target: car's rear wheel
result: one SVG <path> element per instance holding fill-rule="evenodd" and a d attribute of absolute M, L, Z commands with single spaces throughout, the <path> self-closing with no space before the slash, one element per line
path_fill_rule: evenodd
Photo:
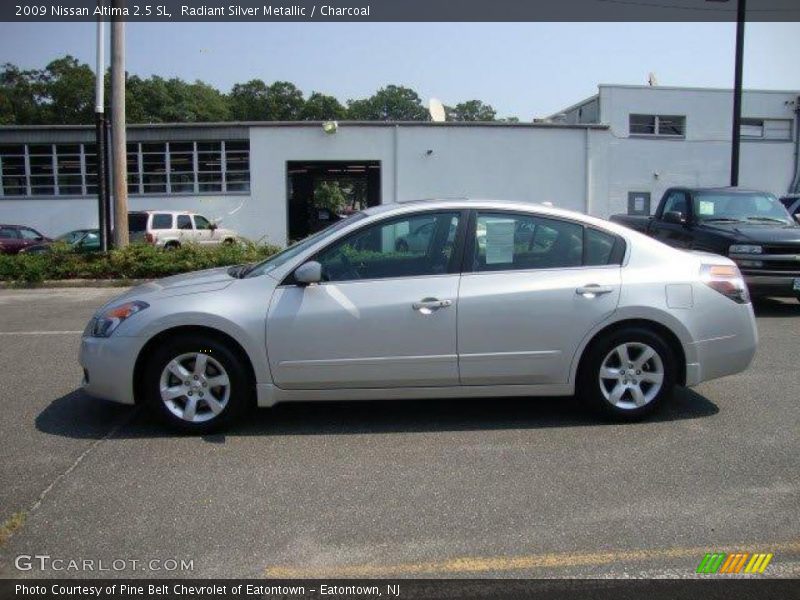
<path fill-rule="evenodd" d="M 154 351 L 147 364 L 144 375 L 144 395 L 146 403 L 162 420 L 172 427 L 188 432 L 202 434 L 216 430 L 234 420 L 251 404 L 253 388 L 248 371 L 242 363 L 241 359 L 224 344 L 212 337 L 200 335 L 182 335 L 162 344 Z"/>
<path fill-rule="evenodd" d="M 176 241 L 170 241 L 172 242 L 167 242 L 164 247 L 167 250 L 174 250 L 179 248 L 180 247 L 180 243 Z"/>
<path fill-rule="evenodd" d="M 578 393 L 607 416 L 616 420 L 633 421 L 643 418 L 656 410 L 663 401 L 671 396 L 676 382 L 677 363 L 669 344 L 657 333 L 649 329 L 632 327 L 619 330 L 603 337 L 591 345 L 582 365 L 578 383 Z"/>

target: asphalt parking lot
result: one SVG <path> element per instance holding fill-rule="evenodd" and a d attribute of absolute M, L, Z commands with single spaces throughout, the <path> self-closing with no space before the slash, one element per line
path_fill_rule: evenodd
<path fill-rule="evenodd" d="M 800 576 L 800 378 L 798 374 L 800 307 L 796 301 L 764 301 L 756 306 L 762 346 L 749 372 L 678 392 L 671 405 L 650 422 L 627 425 L 600 424 L 572 399 L 503 399 L 284 405 L 252 413 L 245 422 L 225 434 L 192 439 L 164 431 L 141 410 L 92 400 L 77 390 L 81 372 L 76 361 L 80 332 L 94 309 L 119 290 L 0 290 L 0 445 L 0 540 L 0 577 L 82 576 L 305 577 L 674 577 L 691 576 L 706 552 L 733 550 L 775 553 L 766 576 Z M 17 570 L 19 555 L 44 555 L 63 560 L 128 561 L 122 571 Z M 170 570 L 169 560 L 192 561 L 191 571 Z"/>

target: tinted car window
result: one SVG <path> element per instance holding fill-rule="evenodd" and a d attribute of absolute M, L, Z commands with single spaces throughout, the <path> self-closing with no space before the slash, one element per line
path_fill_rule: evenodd
<path fill-rule="evenodd" d="M 683 216 L 688 216 L 688 204 L 685 192 L 672 192 L 666 201 L 664 206 L 663 213 L 672 212 L 680 212 Z"/>
<path fill-rule="evenodd" d="M 191 230 L 192 226 L 190 218 L 188 215 L 178 215 L 177 220 L 177 225 L 178 229 L 186 230 L 187 229 Z"/>
<path fill-rule="evenodd" d="M 159 230 L 167 229 L 171 229 L 173 220 L 171 214 L 165 214 L 162 213 L 153 215 L 152 222 L 152 229 L 161 229 Z"/>
<path fill-rule="evenodd" d="M 196 229 L 201 230 L 206 230 L 210 229 L 210 223 L 205 217 L 198 215 L 194 216 L 195 225 Z"/>
<path fill-rule="evenodd" d="M 31 240 L 38 240 L 43 236 L 34 230 L 26 228 L 21 228 L 19 231 L 22 239 Z"/>
<path fill-rule="evenodd" d="M 134 233 L 143 232 L 146 230 L 147 222 L 147 214 L 141 213 L 133 213 L 128 215 L 128 224 L 129 232 Z"/>
<path fill-rule="evenodd" d="M 610 234 L 605 233 L 595 229 L 587 228 L 585 239 L 585 249 L 584 264 L 587 266 L 593 266 L 606 265 L 611 263 L 615 245 L 617 238 Z"/>
<path fill-rule="evenodd" d="M 19 239 L 20 235 L 16 228 L 11 228 L 5 227 L 7 228 L 0 228 L 0 238 L 4 238 Z"/>
<path fill-rule="evenodd" d="M 473 271 L 480 271 L 518 270 L 581 266 L 583 249 L 583 229 L 581 225 L 556 219 L 510 213 L 478 213 L 474 243 L 473 262 Z"/>
<path fill-rule="evenodd" d="M 315 259 L 322 264 L 323 279 L 327 281 L 340 281 L 433 275 L 447 273 L 453 253 L 454 243 L 450 235 L 451 228 L 457 226 L 460 214 L 456 212 L 428 213 L 427 218 L 432 219 L 430 232 L 422 243 L 405 246 L 396 243 L 411 232 L 418 232 L 418 216 L 408 216 L 369 226 L 333 244 L 319 253 Z"/>

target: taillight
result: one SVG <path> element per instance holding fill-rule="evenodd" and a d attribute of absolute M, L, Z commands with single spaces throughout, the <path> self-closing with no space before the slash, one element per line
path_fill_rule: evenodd
<path fill-rule="evenodd" d="M 155 243 L 155 236 L 151 233 L 146 233 L 145 236 L 146 242 L 149 243 Z"/>
<path fill-rule="evenodd" d="M 706 285 L 737 303 L 744 304 L 750 302 L 750 296 L 746 285 L 738 268 L 732 265 L 711 265 L 705 264 L 701 266 L 701 278 Z"/>

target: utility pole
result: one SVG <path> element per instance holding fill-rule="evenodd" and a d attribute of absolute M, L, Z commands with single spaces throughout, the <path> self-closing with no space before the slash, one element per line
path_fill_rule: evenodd
<path fill-rule="evenodd" d="M 106 167 L 104 101 L 104 77 L 105 73 L 104 42 L 104 23 L 102 17 L 98 16 L 96 32 L 96 66 L 95 99 L 96 156 L 97 176 L 96 180 L 98 199 L 98 222 L 101 251 L 106 252 L 109 246 L 108 233 L 108 223 L 107 198 L 108 190 L 106 186 L 106 176 L 105 171 Z M 101 9 L 103 0 L 97 0 L 97 7 Z"/>
<path fill-rule="evenodd" d="M 742 83 L 744 34 L 746 11 L 746 0 L 738 0 L 737 11 L 736 45 L 735 54 L 735 73 L 733 107 L 732 142 L 731 152 L 730 185 L 735 187 L 739 185 L 739 168 L 740 146 L 741 118 Z"/>
<path fill-rule="evenodd" d="M 114 17 L 111 26 L 111 74 L 112 100 L 111 104 L 113 165 L 114 210 L 114 244 L 116 248 L 124 248 L 129 244 L 128 221 L 127 163 L 125 115 L 125 24 L 121 17 Z M 113 0 L 112 4 L 114 8 L 124 8 L 126 0 Z"/>

